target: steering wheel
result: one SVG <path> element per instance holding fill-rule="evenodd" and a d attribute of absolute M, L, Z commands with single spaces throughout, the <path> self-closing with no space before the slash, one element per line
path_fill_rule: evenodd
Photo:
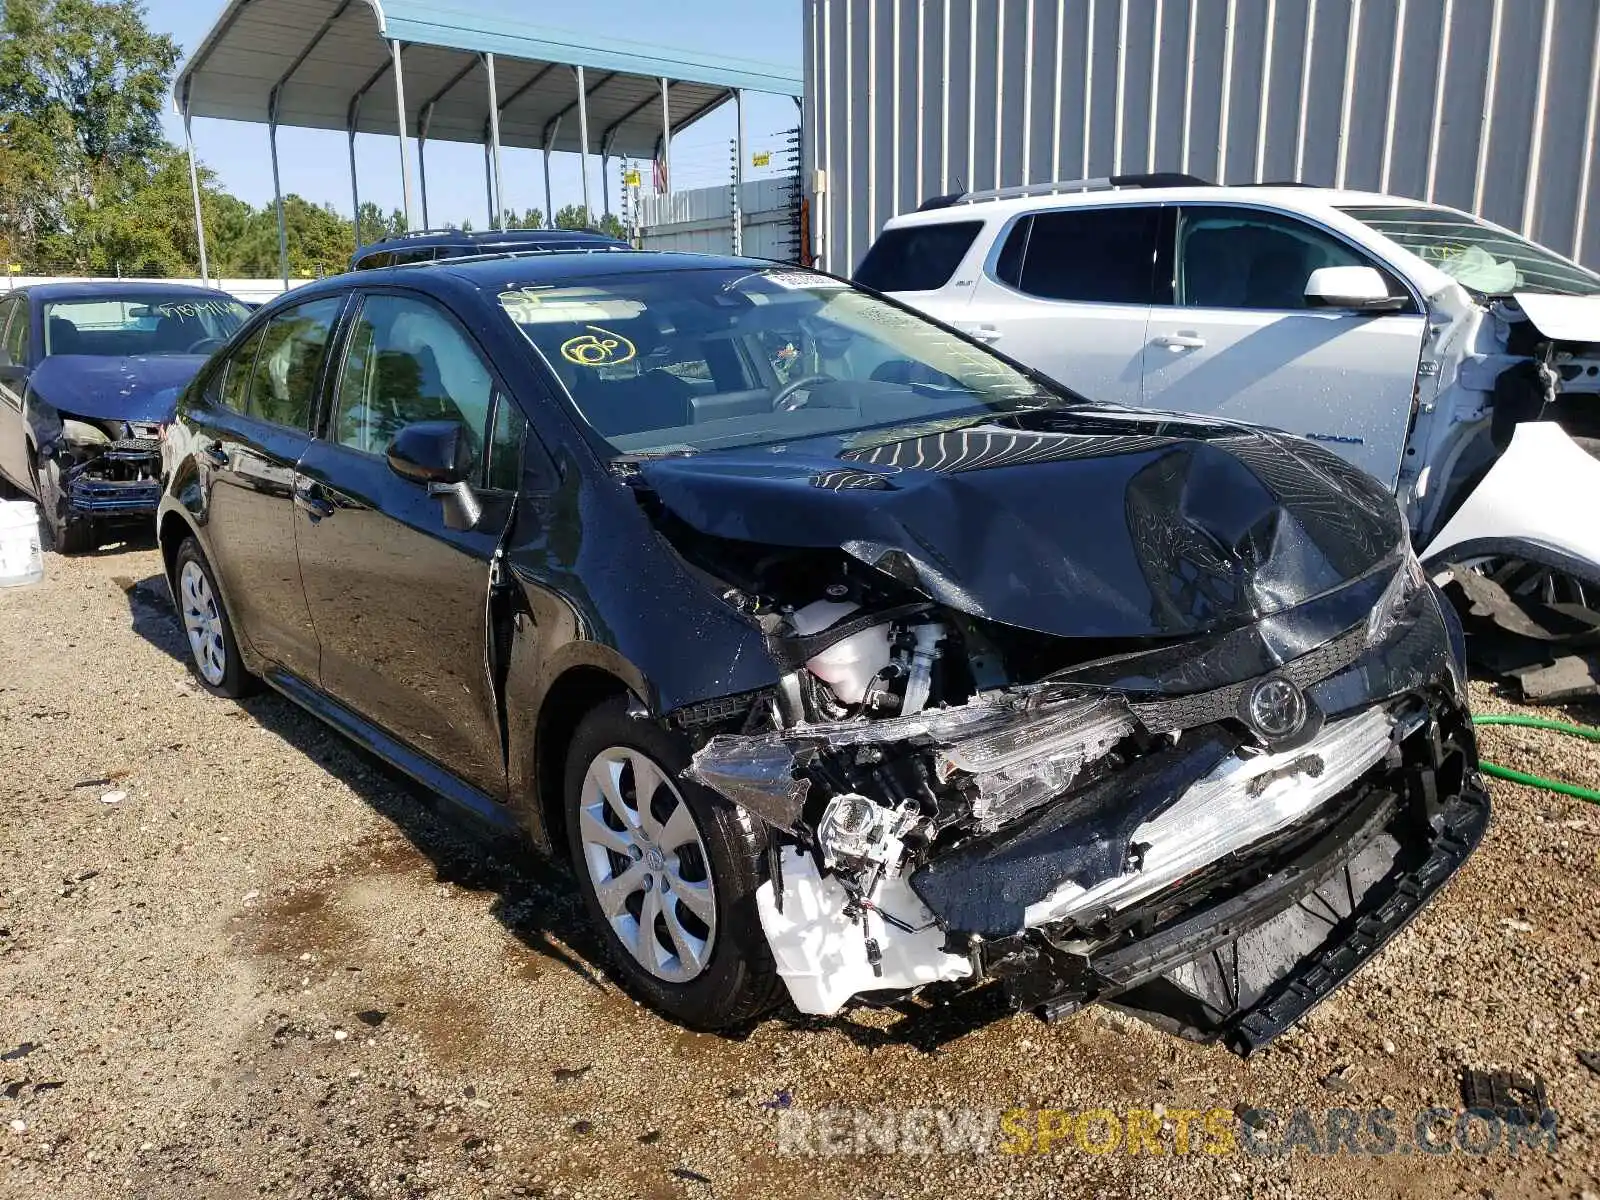
<path fill-rule="evenodd" d="M 772 412 L 787 411 L 794 411 L 804 406 L 809 400 L 809 396 L 797 401 L 793 400 L 795 394 L 821 383 L 834 382 L 833 377 L 825 374 L 809 374 L 791 381 L 783 386 L 774 394 L 771 407 Z"/>
<path fill-rule="evenodd" d="M 213 337 L 205 337 L 195 342 L 186 349 L 185 353 L 193 355 L 198 354 L 208 354 L 225 345 L 224 339 Z"/>

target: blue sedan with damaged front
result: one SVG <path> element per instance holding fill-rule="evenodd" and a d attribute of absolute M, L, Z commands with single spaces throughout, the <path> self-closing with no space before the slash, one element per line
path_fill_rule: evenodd
<path fill-rule="evenodd" d="M 16 290 L 0 300 L 0 492 L 8 483 L 38 500 L 56 549 L 66 554 L 95 548 L 112 526 L 150 522 L 160 497 L 161 433 L 173 415 L 178 392 L 249 314 L 243 305 L 223 292 L 189 286 L 146 282 L 93 281 L 37 285 Z"/>

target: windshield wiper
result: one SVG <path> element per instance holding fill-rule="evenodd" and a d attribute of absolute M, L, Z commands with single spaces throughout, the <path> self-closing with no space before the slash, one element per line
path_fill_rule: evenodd
<path fill-rule="evenodd" d="M 673 446 L 663 447 L 650 450 L 627 452 L 615 455 L 610 461 L 615 465 L 622 466 L 669 458 L 694 456 L 700 452 L 696 447 L 681 444 Z"/>

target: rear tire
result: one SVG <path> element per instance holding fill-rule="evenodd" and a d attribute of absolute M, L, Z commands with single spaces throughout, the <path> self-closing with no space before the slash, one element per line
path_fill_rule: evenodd
<path fill-rule="evenodd" d="M 628 990 L 674 1020 L 692 1028 L 714 1031 L 754 1019 L 775 1005 L 783 988 L 758 916 L 756 892 L 762 881 L 765 840 L 754 820 L 680 775 L 689 758 L 685 742 L 652 722 L 630 716 L 625 700 L 603 703 L 580 722 L 568 753 L 564 800 L 569 847 L 586 911 Z"/>
<path fill-rule="evenodd" d="M 259 681 L 244 668 L 233 628 L 210 567 L 196 539 L 189 535 L 181 544 L 175 557 L 173 597 L 190 651 L 190 666 L 202 688 L 219 697 L 239 699 L 258 689 Z"/>

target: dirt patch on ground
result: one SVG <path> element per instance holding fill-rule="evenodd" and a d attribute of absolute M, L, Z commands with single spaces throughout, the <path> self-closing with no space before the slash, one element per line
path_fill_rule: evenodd
<path fill-rule="evenodd" d="M 732 1037 L 690 1034 L 634 1004 L 605 974 L 561 870 L 470 835 L 418 791 L 277 696 L 217 702 L 192 685 L 153 549 L 135 547 L 67 561 L 51 555 L 43 586 L 0 592 L 0 1193 L 55 1197 L 381 1197 L 863 1195 L 1567 1196 L 1600 1194 L 1600 1077 L 1578 1053 L 1600 1050 L 1600 808 L 1497 781 L 1495 820 L 1483 847 L 1439 900 L 1305 1023 L 1248 1063 L 1097 1009 L 1052 1026 L 1006 1015 L 988 992 L 812 1022 L 788 1010 Z M 1556 1151 L 1430 1154 L 1411 1144 L 1416 1113 L 1438 1106 L 1438 1131 L 1452 1138 L 1465 1066 L 1537 1071 L 1561 1117 Z M 1485 756 L 1518 768 L 1600 786 L 1600 747 L 1527 730 L 1485 730 Z M 1365 1123 L 1374 1108 L 1394 1111 L 1392 1154 L 1309 1154 L 1306 1127 L 1325 1150 L 1329 1110 L 1356 1113 L 1363 1149 L 1383 1142 Z M 1107 1146 L 1105 1119 L 1078 1126 L 1067 1112 L 1149 1113 L 1161 1132 L 1137 1154 Z M 1287 1157 L 1244 1152 L 1298 1139 Z M 1178 1124 L 1189 1125 L 1190 1153 L 1174 1154 Z M 1479 685 L 1479 708 L 1511 711 Z"/>

